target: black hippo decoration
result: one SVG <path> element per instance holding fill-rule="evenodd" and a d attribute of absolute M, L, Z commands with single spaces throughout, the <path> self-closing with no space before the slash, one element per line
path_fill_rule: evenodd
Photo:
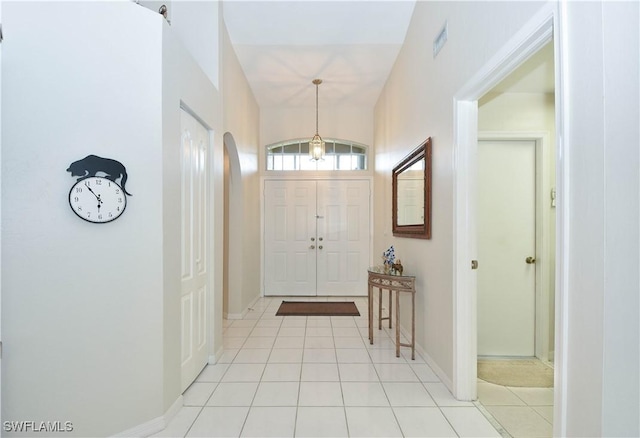
<path fill-rule="evenodd" d="M 72 176 L 79 176 L 77 181 L 94 176 L 101 176 L 96 174 L 100 172 L 105 173 L 104 177 L 116 183 L 116 179 L 121 178 L 120 186 L 121 186 L 125 194 L 132 196 L 128 191 L 127 193 L 125 186 L 127 179 L 127 174 L 125 166 L 123 164 L 116 160 L 104 158 L 94 155 L 88 155 L 88 156 L 80 160 L 71 163 L 67 171 L 71 173 Z"/>

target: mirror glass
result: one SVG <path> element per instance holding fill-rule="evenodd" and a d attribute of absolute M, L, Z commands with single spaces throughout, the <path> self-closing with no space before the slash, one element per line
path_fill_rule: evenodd
<path fill-rule="evenodd" d="M 430 216 L 431 204 L 431 138 L 428 139 L 396 165 L 392 173 L 393 189 L 393 236 L 429 239 L 431 232 Z"/>

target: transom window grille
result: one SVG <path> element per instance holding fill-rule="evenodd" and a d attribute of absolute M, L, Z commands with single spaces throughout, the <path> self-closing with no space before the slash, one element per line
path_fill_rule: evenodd
<path fill-rule="evenodd" d="M 324 170 L 330 171 L 335 170 L 366 170 L 367 162 L 367 146 L 358 143 L 340 140 L 325 139 L 325 156 L 323 160 L 313 161 L 309 155 L 309 140 L 296 140 L 283 142 L 266 146 L 267 170 L 274 171 Z"/>

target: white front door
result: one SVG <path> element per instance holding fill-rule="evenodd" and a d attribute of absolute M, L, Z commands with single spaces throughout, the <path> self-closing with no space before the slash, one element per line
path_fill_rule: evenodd
<path fill-rule="evenodd" d="M 478 274 L 478 355 L 509 356 L 535 356 L 535 264 L 526 262 L 527 257 L 535 258 L 535 221 L 536 141 L 511 141 L 480 141 L 478 145 L 478 219 L 477 228 L 479 269 Z"/>
<path fill-rule="evenodd" d="M 286 295 L 301 296 L 316 295 L 316 181 L 265 181 L 265 210 L 264 214 L 265 238 L 265 295 Z"/>
<path fill-rule="evenodd" d="M 369 206 L 370 198 L 369 181 L 352 180 L 334 181 L 319 181 L 317 193 L 318 216 L 317 227 L 317 295 L 362 295 L 366 290 L 367 279 L 366 270 L 369 264 L 370 216 Z"/>
<path fill-rule="evenodd" d="M 181 353 L 182 375 L 181 382 L 183 391 L 192 383 L 207 363 L 207 304 L 209 293 L 208 274 L 208 201 L 208 167 L 209 131 L 191 115 L 181 109 L 182 195 L 181 250 L 182 270 L 181 295 Z"/>
<path fill-rule="evenodd" d="M 357 180 L 305 181 L 291 180 L 267 180 L 265 184 L 264 222 L 265 252 L 265 296 L 282 295 L 300 296 L 331 295 L 366 295 L 366 270 L 369 264 L 370 228 L 370 192 L 369 181 Z"/>

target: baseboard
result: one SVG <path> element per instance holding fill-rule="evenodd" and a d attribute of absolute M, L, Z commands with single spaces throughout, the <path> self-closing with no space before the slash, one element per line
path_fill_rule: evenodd
<path fill-rule="evenodd" d="M 114 438 L 135 437 L 147 437 L 155 434 L 165 429 L 167 425 L 179 411 L 183 405 L 183 396 L 180 395 L 163 416 L 158 417 L 139 425 L 114 435 L 113 436 Z"/>
<path fill-rule="evenodd" d="M 427 364 L 438 377 L 451 393 L 453 394 L 453 385 L 452 381 L 437 364 L 425 350 L 421 345 L 416 342 L 415 348 L 418 353 L 422 356 Z M 400 329 L 401 333 L 407 340 L 411 340 L 411 333 L 405 329 L 401 324 Z"/>
<path fill-rule="evenodd" d="M 236 320 L 243 319 L 246 315 L 248 313 L 261 297 L 262 296 L 257 296 L 256 298 L 252 300 L 250 304 L 240 313 L 224 313 L 224 315 L 225 319 L 234 320 Z"/>

